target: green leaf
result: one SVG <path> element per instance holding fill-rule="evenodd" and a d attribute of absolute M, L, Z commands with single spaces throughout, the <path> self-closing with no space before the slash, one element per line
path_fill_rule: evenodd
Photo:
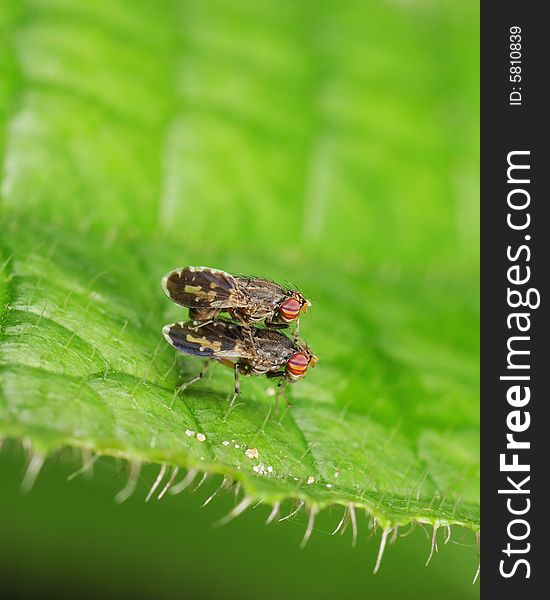
<path fill-rule="evenodd" d="M 478 291 L 476 120 L 477 87 L 469 78 L 448 79 L 447 65 L 463 60 L 463 32 L 475 33 L 471 6 L 429 7 L 428 14 L 387 5 L 322 3 L 315 11 L 307 3 L 214 3 L 96 2 L 93 7 L 64 0 L 2 5 L 0 23 L 8 33 L 0 58 L 0 86 L 7 101 L 0 112 L 3 160 L 0 277 L 0 434 L 28 439 L 40 454 L 68 445 L 97 453 L 226 475 L 240 482 L 251 501 L 277 502 L 299 498 L 315 510 L 333 504 L 366 508 L 385 528 L 414 521 L 479 528 Z M 275 417 L 267 379 L 244 379 L 242 401 L 228 414 L 227 399 L 232 389 L 232 373 L 220 366 L 175 400 L 174 389 L 200 371 L 201 361 L 175 354 L 159 334 L 163 324 L 186 317 L 162 292 L 159 279 L 168 269 L 194 263 L 294 282 L 313 302 L 313 310 L 302 319 L 302 332 L 322 361 L 290 390 L 294 407 Z M 364 54 L 378 57 L 370 70 L 365 68 Z M 255 447 L 258 459 L 244 454 Z"/>

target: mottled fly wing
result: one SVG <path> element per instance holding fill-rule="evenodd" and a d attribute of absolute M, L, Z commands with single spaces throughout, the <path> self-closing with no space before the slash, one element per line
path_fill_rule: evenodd
<path fill-rule="evenodd" d="M 162 286 L 165 292 L 171 300 L 184 307 L 202 309 L 222 309 L 241 305 L 243 301 L 242 295 L 239 291 L 237 282 L 233 276 L 223 271 L 204 267 L 187 267 L 170 272 L 162 278 Z"/>
<path fill-rule="evenodd" d="M 254 345 L 258 359 L 271 358 L 272 362 L 284 364 L 292 354 L 299 350 L 296 341 L 279 331 L 268 328 L 255 328 L 252 333 Z"/>
<path fill-rule="evenodd" d="M 182 352 L 193 355 L 212 358 L 220 360 L 246 360 L 252 358 L 254 350 L 250 343 L 250 339 L 246 331 L 237 325 L 221 320 L 217 320 L 207 324 L 198 326 L 192 321 L 167 325 L 163 329 L 164 337 L 173 347 Z"/>
<path fill-rule="evenodd" d="M 238 286 L 249 298 L 253 298 L 255 302 L 259 304 L 265 308 L 269 308 L 273 310 L 288 296 L 288 291 L 282 286 L 270 280 L 254 277 L 235 276 Z"/>

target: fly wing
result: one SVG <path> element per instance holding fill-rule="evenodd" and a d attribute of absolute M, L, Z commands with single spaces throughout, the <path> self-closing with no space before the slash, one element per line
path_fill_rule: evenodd
<path fill-rule="evenodd" d="M 287 296 L 287 290 L 278 284 L 270 280 L 252 277 L 234 277 L 240 290 L 247 296 L 252 299 L 257 306 L 267 310 L 275 310 Z"/>
<path fill-rule="evenodd" d="M 242 304 L 242 293 L 239 292 L 235 278 L 226 272 L 206 267 L 186 267 L 172 271 L 162 278 L 162 287 L 169 298 L 179 305 L 190 308 L 208 308 L 221 309 L 234 307 Z"/>
<path fill-rule="evenodd" d="M 255 363 L 260 364 L 267 371 L 277 370 L 281 368 L 286 364 L 288 360 L 298 349 L 295 342 L 285 334 L 276 330 L 268 328 L 254 329 Z"/>
<path fill-rule="evenodd" d="M 193 355 L 205 357 L 211 357 L 215 359 L 244 360 L 250 359 L 253 355 L 253 347 L 246 334 L 240 326 L 221 320 L 217 320 L 202 326 L 197 327 L 192 321 L 167 325 L 163 329 L 163 334 L 165 338 L 173 347 L 182 352 Z"/>

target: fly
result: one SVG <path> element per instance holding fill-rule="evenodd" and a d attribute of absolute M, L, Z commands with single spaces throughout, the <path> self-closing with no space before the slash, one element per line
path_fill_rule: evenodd
<path fill-rule="evenodd" d="M 299 291 L 287 288 L 267 279 L 243 276 L 234 276 L 224 271 L 205 267 L 194 267 L 190 266 L 174 270 L 163 277 L 162 286 L 168 297 L 177 304 L 189 308 L 189 316 L 192 320 L 208 322 L 217 318 L 220 313 L 227 312 L 235 321 L 247 326 L 263 322 L 267 327 L 278 328 L 288 327 L 290 323 L 296 322 L 295 337 L 299 331 L 299 317 L 311 304 Z"/>
<path fill-rule="evenodd" d="M 304 377 L 309 367 L 314 367 L 318 360 L 304 341 L 291 338 L 278 330 L 266 328 L 251 328 L 220 319 L 198 325 L 195 321 L 182 322 L 166 325 L 163 329 L 164 338 L 178 351 L 188 354 L 203 357 L 207 359 L 201 371 L 196 377 L 180 386 L 178 392 L 183 390 L 193 383 L 203 378 L 212 361 L 216 361 L 234 370 L 234 393 L 230 403 L 231 407 L 240 392 L 240 375 L 264 375 L 269 378 L 279 379 L 279 388 L 282 394 L 287 385 Z"/>

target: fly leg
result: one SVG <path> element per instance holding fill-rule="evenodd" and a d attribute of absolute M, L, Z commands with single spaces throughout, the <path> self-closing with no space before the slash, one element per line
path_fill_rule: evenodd
<path fill-rule="evenodd" d="M 253 332 L 252 328 L 248 326 L 249 327 L 245 327 L 244 331 L 247 333 L 249 340 L 250 343 L 253 348 L 256 348 Z"/>
<path fill-rule="evenodd" d="M 216 320 L 219 315 L 221 311 L 216 309 L 215 310 L 205 309 L 189 309 L 189 315 L 193 322 L 193 329 L 197 330 L 206 325 L 211 323 Z"/>
<path fill-rule="evenodd" d="M 288 384 L 288 381 L 285 379 L 283 379 L 279 382 L 276 397 L 276 410 L 278 410 L 278 400 L 279 396 L 282 396 L 286 402 L 287 406 L 290 408 L 294 405 L 289 401 L 287 396 L 285 392 Z"/>
<path fill-rule="evenodd" d="M 251 321 L 249 317 L 246 313 L 243 313 L 241 309 L 237 308 L 231 308 L 226 310 L 229 313 L 233 320 L 244 326 L 246 329 L 250 328 Z"/>
<path fill-rule="evenodd" d="M 204 321 L 200 322 L 194 321 L 194 325 L 193 325 L 192 329 L 195 331 L 206 325 L 210 324 L 215 321 L 213 320 L 215 319 L 211 319 Z M 197 324 L 196 326 L 195 324 L 196 322 Z"/>
<path fill-rule="evenodd" d="M 204 364 L 199 374 L 195 377 L 189 381 L 182 384 L 177 388 L 175 392 L 174 399 L 177 398 L 180 393 L 186 389 L 191 385 L 196 382 L 204 378 L 206 372 L 212 361 L 212 359 L 208 359 Z"/>
<path fill-rule="evenodd" d="M 231 409 L 236 399 L 241 392 L 240 388 L 239 369 L 239 365 L 237 362 L 234 366 L 234 393 L 230 402 L 230 404 L 229 408 Z"/>
<path fill-rule="evenodd" d="M 277 416 L 279 411 L 279 397 L 283 396 L 288 406 L 292 406 L 287 397 L 285 393 L 285 389 L 288 383 L 288 382 L 285 378 L 286 371 L 275 371 L 277 372 L 266 373 L 266 376 L 271 379 L 272 378 L 280 378 L 275 395 L 275 402 L 274 415 Z"/>
<path fill-rule="evenodd" d="M 294 339 L 297 339 L 299 335 L 300 322 L 300 318 L 299 317 L 296 321 L 296 325 L 295 330 L 293 336 Z"/>

